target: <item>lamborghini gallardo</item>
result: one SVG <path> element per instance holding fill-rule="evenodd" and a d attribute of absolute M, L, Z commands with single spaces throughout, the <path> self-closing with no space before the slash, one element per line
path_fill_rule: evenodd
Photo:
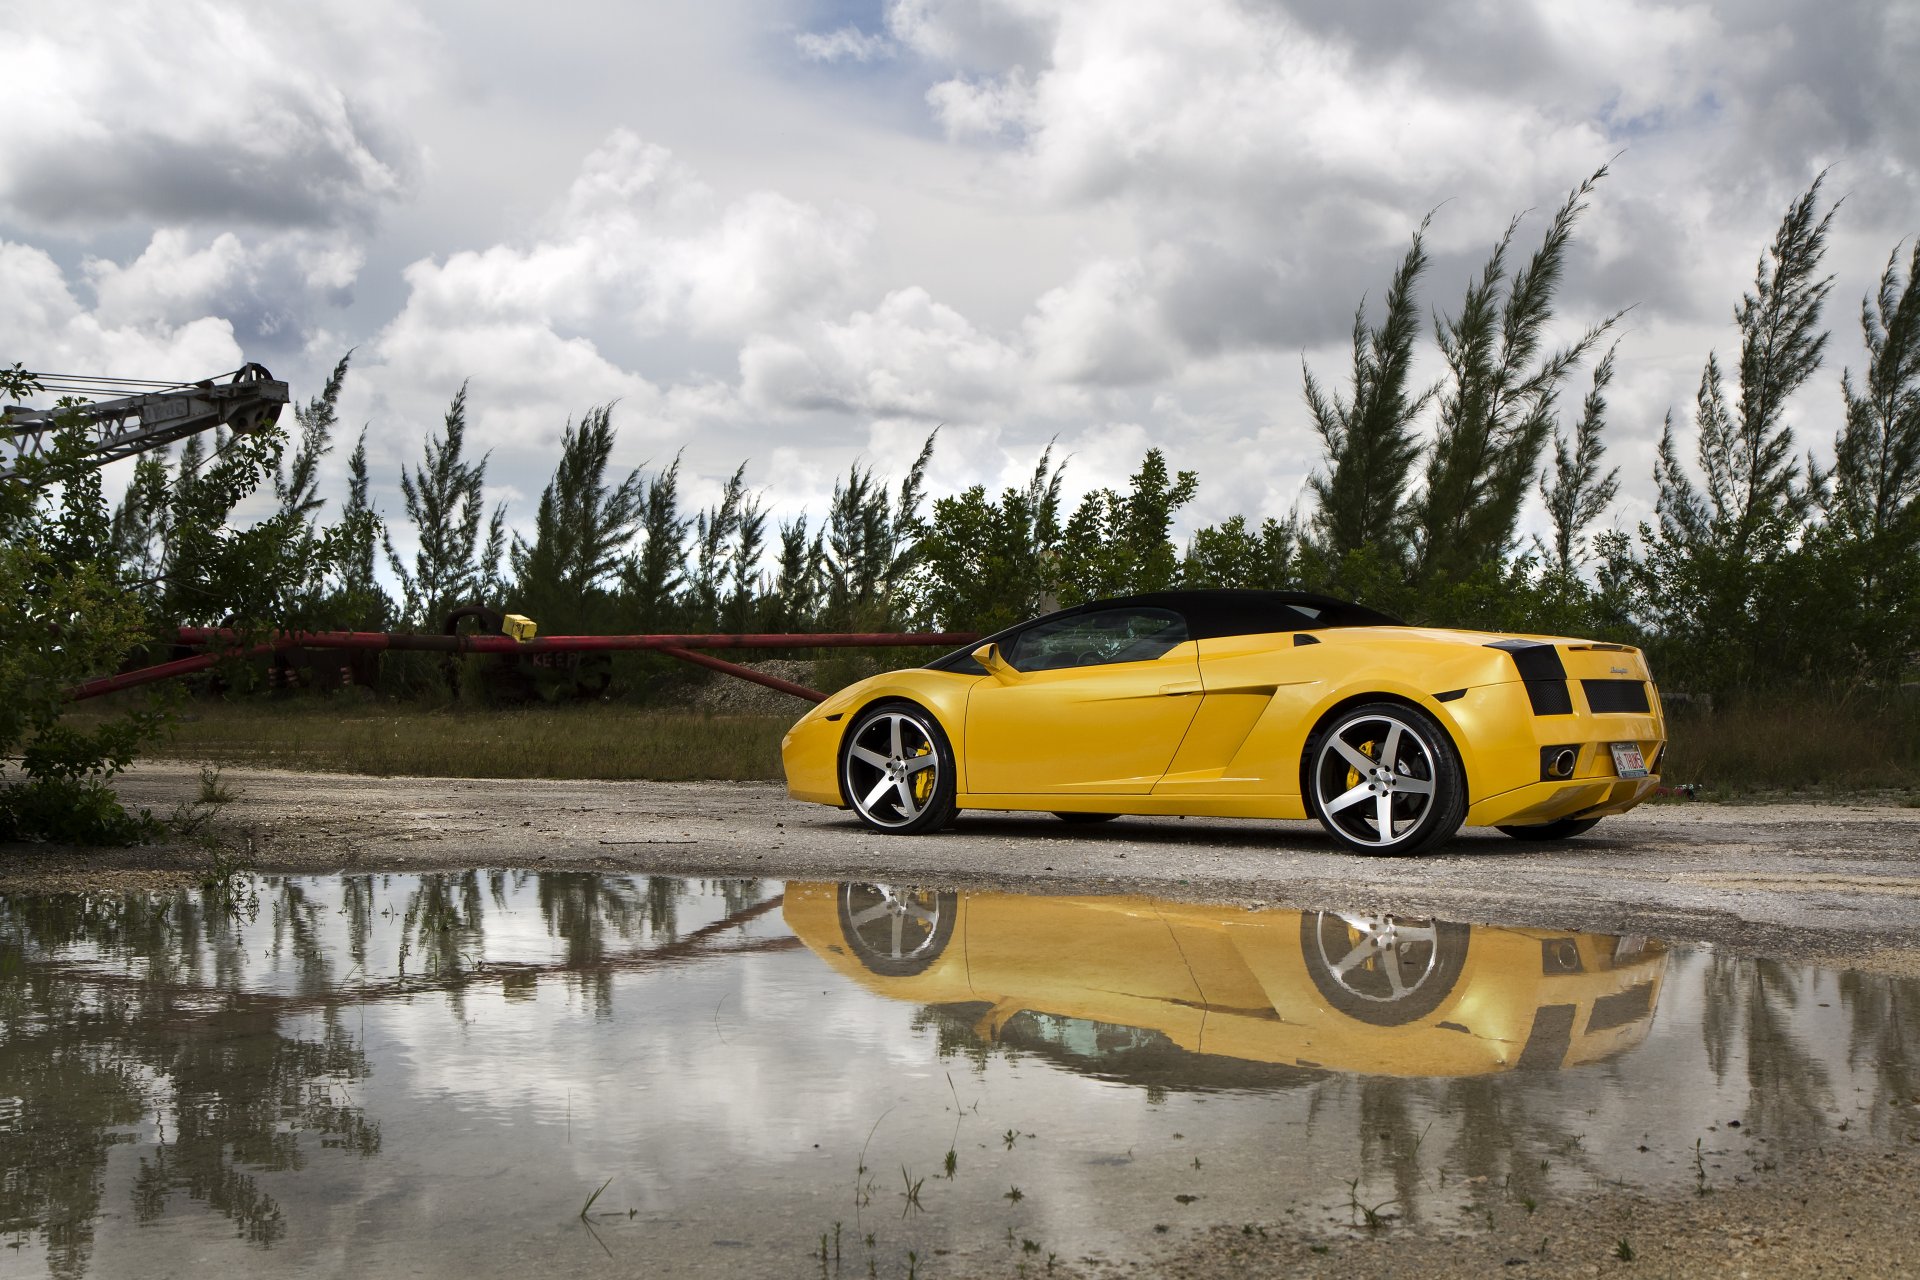
<path fill-rule="evenodd" d="M 1018 625 L 919 668 L 889 672 L 851 685 L 820 703 L 788 732 L 781 748 L 789 792 L 796 798 L 850 809 L 867 828 L 900 835 L 936 831 L 963 809 L 1050 812 L 1069 822 L 1100 822 L 1123 814 L 1317 820 L 1338 845 L 1365 854 L 1413 855 L 1433 850 L 1465 825 L 1492 826 L 1518 839 L 1559 841 L 1639 804 L 1657 785 L 1666 736 L 1658 696 L 1642 653 L 1630 646 L 1579 639 L 1418 628 L 1359 605 L 1308 593 L 1221 590 L 1164 592 L 1091 602 Z"/>
<path fill-rule="evenodd" d="M 960 1015 L 978 1038 L 991 1043 L 1029 1042 L 1063 1020 L 1082 1024 L 1082 1045 L 1108 1044 L 1125 1054 L 1158 1040 L 1206 1057 L 1376 1075 L 1473 1076 L 1524 1068 L 1557 1069 L 1604 1060 L 1639 1045 L 1648 1034 L 1667 967 L 1666 945 L 1653 939 L 1483 926 L 1370 912 L 1249 909 L 1120 895 L 1069 897 L 924 889 L 897 884 L 792 884 L 783 895 L 783 915 L 795 934 L 831 968 L 880 995 Z"/>

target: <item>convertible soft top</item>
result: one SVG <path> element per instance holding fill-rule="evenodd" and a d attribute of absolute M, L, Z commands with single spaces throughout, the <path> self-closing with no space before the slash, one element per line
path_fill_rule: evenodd
<path fill-rule="evenodd" d="M 1179 613 L 1186 621 L 1189 640 L 1355 626 L 1404 626 L 1403 620 L 1358 604 L 1315 593 L 1248 589 L 1212 589 L 1164 591 L 1094 601 L 1055 612 L 1004 630 L 928 664 L 934 670 L 978 669 L 970 654 L 984 642 L 1002 643 L 1038 623 L 1117 608 L 1158 608 Z"/>

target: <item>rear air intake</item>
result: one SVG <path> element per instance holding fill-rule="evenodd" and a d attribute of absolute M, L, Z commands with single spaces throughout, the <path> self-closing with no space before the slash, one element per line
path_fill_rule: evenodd
<path fill-rule="evenodd" d="M 1591 679 L 1581 681 L 1590 710 L 1595 713 L 1649 713 L 1650 705 L 1644 681 L 1613 679 Z"/>

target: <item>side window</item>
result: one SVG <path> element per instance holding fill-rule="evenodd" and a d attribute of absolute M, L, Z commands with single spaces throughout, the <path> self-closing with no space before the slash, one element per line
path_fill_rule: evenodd
<path fill-rule="evenodd" d="M 1018 635 L 1006 654 L 1008 662 L 1018 670 L 1030 672 L 1151 660 L 1157 658 L 1188 639 L 1186 623 L 1180 615 L 1167 610 L 1140 608 L 1098 611 L 1038 625 Z"/>

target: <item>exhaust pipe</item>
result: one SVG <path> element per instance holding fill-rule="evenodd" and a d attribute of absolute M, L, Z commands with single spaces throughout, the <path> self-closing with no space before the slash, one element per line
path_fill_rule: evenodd
<path fill-rule="evenodd" d="M 1561 749 L 1551 757 L 1547 769 L 1548 776 L 1558 779 L 1570 778 L 1573 774 L 1577 763 L 1577 752 L 1574 748 L 1569 747 Z"/>

